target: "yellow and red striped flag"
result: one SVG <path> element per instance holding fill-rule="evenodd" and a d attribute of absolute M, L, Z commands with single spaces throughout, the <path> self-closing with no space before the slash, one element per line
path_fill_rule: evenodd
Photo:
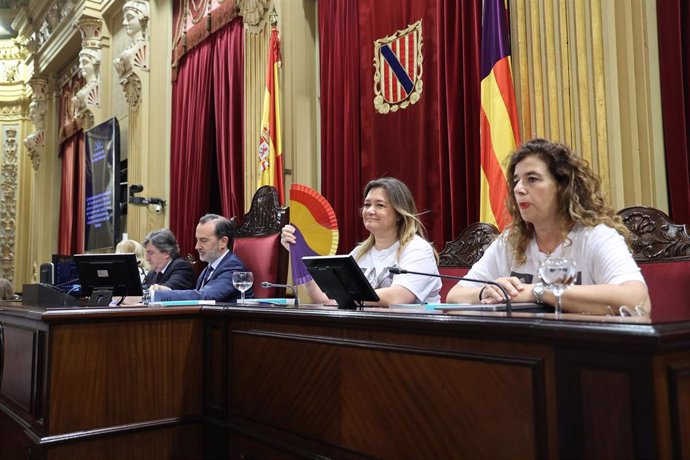
<path fill-rule="evenodd" d="M 481 163 L 482 171 L 480 201 L 480 221 L 490 223 L 495 223 L 502 231 L 510 221 L 510 217 L 505 207 L 507 188 L 505 173 L 502 164 L 504 160 L 519 144 L 519 130 L 516 104 L 511 67 L 510 51 L 511 52 L 505 0 L 485 0 L 483 9 L 481 55 L 481 102 L 480 124 L 481 144 Z"/>
<path fill-rule="evenodd" d="M 268 63 L 266 75 L 266 87 L 263 105 L 259 151 L 259 166 L 258 187 L 265 185 L 272 185 L 277 189 L 281 206 L 285 202 L 284 197 L 283 174 L 282 139 L 280 121 L 280 106 L 279 69 L 281 64 L 280 49 L 280 39 L 277 29 L 273 27 L 270 38 L 268 56 Z"/>

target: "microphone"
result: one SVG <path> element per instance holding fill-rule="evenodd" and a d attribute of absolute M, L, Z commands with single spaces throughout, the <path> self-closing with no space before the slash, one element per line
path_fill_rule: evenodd
<path fill-rule="evenodd" d="M 506 291 L 499 283 L 492 281 L 481 280 L 458 276 L 437 274 L 431 273 L 412 271 L 401 268 L 397 266 L 388 267 L 388 271 L 393 274 L 413 274 L 425 276 L 434 277 L 445 279 L 462 280 L 479 283 L 496 286 L 502 293 L 504 297 L 506 306 L 506 312 L 509 317 L 512 313 L 512 306 L 510 298 Z"/>
<path fill-rule="evenodd" d="M 295 286 L 290 284 L 283 284 L 271 283 L 266 281 L 262 281 L 264 282 L 261 282 L 261 287 L 266 288 L 288 288 L 292 290 L 294 297 L 295 301 L 294 306 L 297 307 L 299 306 L 297 292 Z"/>
<path fill-rule="evenodd" d="M 79 281 L 79 278 L 75 278 L 58 284 L 55 284 L 54 287 L 60 287 L 75 283 Z M 70 289 L 73 290 L 74 290 L 74 288 Z"/>

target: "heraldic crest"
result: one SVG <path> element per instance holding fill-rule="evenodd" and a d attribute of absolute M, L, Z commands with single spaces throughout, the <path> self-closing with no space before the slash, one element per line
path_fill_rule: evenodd
<path fill-rule="evenodd" d="M 410 104 L 414 104 L 420 99 L 423 87 L 422 75 L 423 71 L 422 36 L 422 23 L 421 19 L 402 30 L 398 30 L 395 34 L 374 41 L 374 106 L 377 112 L 384 114 L 407 108 Z"/>

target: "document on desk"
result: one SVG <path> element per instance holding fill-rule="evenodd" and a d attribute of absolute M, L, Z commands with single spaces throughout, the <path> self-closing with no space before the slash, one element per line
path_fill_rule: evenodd
<path fill-rule="evenodd" d="M 409 308 L 440 311 L 506 311 L 506 303 L 496 304 L 481 304 L 459 303 L 429 303 L 427 304 L 391 304 L 390 308 Z M 537 309 L 541 310 L 545 309 L 543 307 L 532 303 L 513 303 L 511 306 L 514 311 L 520 311 Z"/>
<path fill-rule="evenodd" d="M 280 306 L 283 305 L 294 305 L 294 298 L 254 298 L 250 299 L 245 299 L 245 304 L 254 305 L 259 305 L 264 304 Z"/>
<path fill-rule="evenodd" d="M 175 300 L 173 301 L 159 301 L 151 302 L 148 306 L 158 307 L 175 306 L 183 306 L 206 305 L 215 305 L 217 301 L 213 300 Z"/>
<path fill-rule="evenodd" d="M 444 304 L 441 303 L 437 304 L 427 304 L 434 309 L 445 311 L 494 311 L 499 312 L 508 310 L 505 303 L 491 304 Z M 549 309 L 544 306 L 533 303 L 512 303 L 511 307 L 513 311 L 545 311 Z"/>

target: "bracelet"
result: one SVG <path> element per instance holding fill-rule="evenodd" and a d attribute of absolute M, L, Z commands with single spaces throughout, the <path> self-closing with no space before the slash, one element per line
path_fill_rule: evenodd
<path fill-rule="evenodd" d="M 479 292 L 479 301 L 483 300 L 482 299 L 482 296 L 485 290 L 488 286 L 485 285 Z"/>

